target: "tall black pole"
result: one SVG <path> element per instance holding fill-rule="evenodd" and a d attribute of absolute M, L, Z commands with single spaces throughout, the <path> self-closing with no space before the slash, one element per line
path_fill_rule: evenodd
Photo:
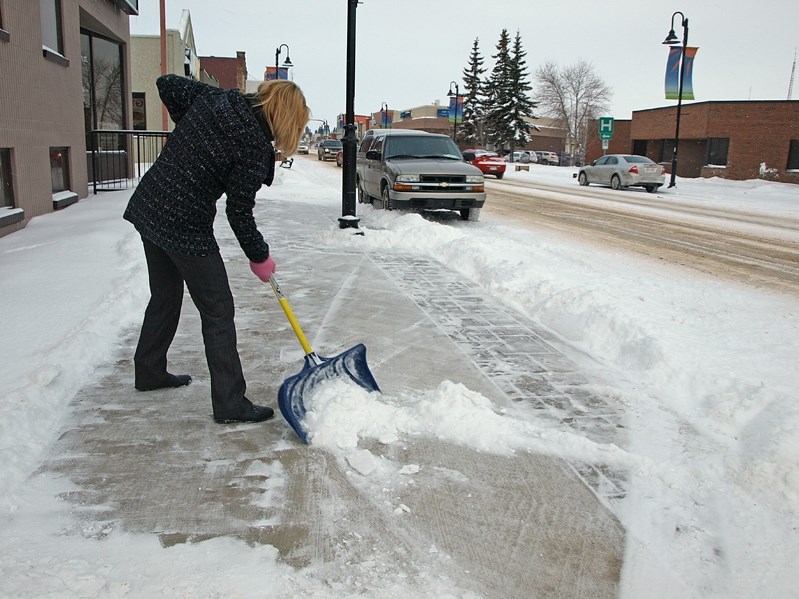
<path fill-rule="evenodd" d="M 345 134 L 342 140 L 343 150 L 342 197 L 342 215 L 339 219 L 339 225 L 341 229 L 350 228 L 358 228 L 358 219 L 356 215 L 356 164 L 357 140 L 354 113 L 355 79 L 355 57 L 356 11 L 359 0 L 348 0 L 347 25 L 346 89 L 346 109 L 344 130 Z"/>
<path fill-rule="evenodd" d="M 678 150 L 682 100 L 683 92 L 683 85 L 685 70 L 686 51 L 688 39 L 688 19 L 680 13 L 682 20 L 682 24 L 684 31 L 680 67 L 676 124 L 675 138 L 673 152 L 670 182 L 668 188 L 676 187 L 676 180 L 678 157 Z"/>

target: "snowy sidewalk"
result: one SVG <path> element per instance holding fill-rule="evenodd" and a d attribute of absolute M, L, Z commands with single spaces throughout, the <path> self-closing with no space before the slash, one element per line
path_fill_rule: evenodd
<path fill-rule="evenodd" d="M 226 538 L 278 549 L 277 561 L 300 570 L 280 584 L 307 595 L 336 597 L 366 592 L 367 596 L 602 597 L 616 597 L 624 550 L 624 530 L 570 466 L 560 459 L 531 454 L 493 455 L 425 434 L 369 441 L 335 451 L 301 445 L 279 414 L 272 423 L 221 427 L 211 420 L 208 382 L 198 316 L 187 295 L 182 322 L 170 356 L 173 371 L 193 374 L 193 385 L 176 391 L 134 392 L 131 359 L 138 331 L 128 330 L 126 355 L 106 368 L 74 401 L 74 416 L 53 450 L 39 477 L 63 476 L 61 498 L 68 500 L 82 536 L 99 540 L 122 534 L 156 535 L 164 549 Z M 586 382 L 545 337 L 511 311 L 485 301 L 479 289 L 436 262 L 318 247 L 313 236 L 335 227 L 336 213 L 314 204 L 272 203 L 265 231 L 278 261 L 281 284 L 314 349 L 326 356 L 364 341 L 370 366 L 387 398 L 453 381 L 492 400 L 498 412 L 517 402 L 555 418 L 570 419 L 588 435 L 610 443 L 619 429 L 613 406 L 582 388 Z M 299 369 L 302 353 L 269 288 L 254 280 L 233 239 L 221 239 L 236 300 L 240 350 L 252 400 L 273 405 L 282 380 Z M 220 553 L 220 578 L 211 587 L 225 595 L 247 596 L 235 580 L 224 580 L 226 558 Z M 618 489 L 607 479 L 596 488 L 611 495 Z"/>

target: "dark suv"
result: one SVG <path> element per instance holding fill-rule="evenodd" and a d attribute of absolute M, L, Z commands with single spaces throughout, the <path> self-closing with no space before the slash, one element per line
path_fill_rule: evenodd
<path fill-rule="evenodd" d="M 344 148 L 341 141 L 336 139 L 325 139 L 320 142 L 317 149 L 318 155 L 318 160 L 326 161 L 327 159 L 335 160 L 337 153 Z"/>
<path fill-rule="evenodd" d="M 478 168 L 465 162 L 457 146 L 449 136 L 410 130 L 381 130 L 369 130 L 360 145 L 357 157 L 356 175 L 359 201 L 363 203 L 372 203 L 376 208 L 391 209 L 446 209 L 458 211 L 463 220 L 477 220 L 486 198 L 483 174 Z"/>

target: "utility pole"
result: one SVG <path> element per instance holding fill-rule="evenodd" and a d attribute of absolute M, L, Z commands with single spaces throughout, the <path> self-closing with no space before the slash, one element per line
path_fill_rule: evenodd
<path fill-rule="evenodd" d="M 160 0 L 160 51 L 161 73 L 162 76 L 167 74 L 166 33 L 166 15 L 165 0 Z M 168 112 L 166 105 L 162 104 L 162 130 L 167 132 L 169 123 L 168 116 Z"/>

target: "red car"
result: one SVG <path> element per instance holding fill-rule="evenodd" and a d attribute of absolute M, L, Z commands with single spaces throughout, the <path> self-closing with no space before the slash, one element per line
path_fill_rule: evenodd
<path fill-rule="evenodd" d="M 338 167 L 343 167 L 343 150 L 339 150 L 336 155 L 336 163 Z"/>
<path fill-rule="evenodd" d="M 462 152 L 465 161 L 475 166 L 484 174 L 493 175 L 498 179 L 502 179 L 506 169 L 506 162 L 500 157 L 498 153 L 481 149 L 467 149 Z"/>

